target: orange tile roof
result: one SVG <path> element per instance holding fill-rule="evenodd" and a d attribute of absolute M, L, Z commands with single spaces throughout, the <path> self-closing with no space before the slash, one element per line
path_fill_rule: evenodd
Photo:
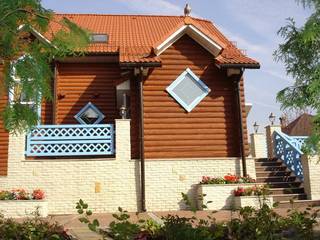
<path fill-rule="evenodd" d="M 140 62 L 161 62 L 159 57 L 154 56 L 153 52 L 153 48 L 163 41 L 182 26 L 191 24 L 197 28 L 208 37 L 220 45 L 223 49 L 221 53 L 216 59 L 216 63 L 221 65 L 238 64 L 248 65 L 246 67 L 260 67 L 258 62 L 246 56 L 229 41 L 210 21 L 196 18 L 180 16 L 166 16 L 144 15 L 112 15 L 90 14 L 55 14 L 55 20 L 61 20 L 64 16 L 83 28 L 87 29 L 93 33 L 107 34 L 109 38 L 107 43 L 100 43 L 90 44 L 87 50 L 90 53 L 119 53 L 120 62 Z M 53 33 L 57 32 L 61 26 L 52 20 L 50 27 Z M 49 38 L 49 32 L 45 35 Z"/>

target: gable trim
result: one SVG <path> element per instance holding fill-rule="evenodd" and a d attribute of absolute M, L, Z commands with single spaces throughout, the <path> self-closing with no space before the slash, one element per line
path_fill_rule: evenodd
<path fill-rule="evenodd" d="M 203 47 L 215 57 L 220 53 L 223 48 L 218 44 L 194 26 L 192 25 L 185 25 L 181 27 L 178 30 L 172 34 L 164 41 L 161 44 L 154 48 L 154 52 L 158 57 L 162 53 L 174 43 L 178 40 L 184 35 L 186 34 L 189 36 L 199 44 Z"/>
<path fill-rule="evenodd" d="M 49 40 L 45 37 L 39 32 L 32 27 L 30 27 L 30 33 L 31 33 L 39 40 L 46 44 L 53 46 L 50 40 Z M 17 30 L 20 31 L 22 31 L 26 26 L 27 25 L 23 24 L 19 26 Z M 56 48 L 55 45 L 54 47 Z"/>

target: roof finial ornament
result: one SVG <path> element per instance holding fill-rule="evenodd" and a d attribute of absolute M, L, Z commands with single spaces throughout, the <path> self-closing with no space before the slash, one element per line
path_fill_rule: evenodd
<path fill-rule="evenodd" d="M 191 8 L 189 4 L 187 2 L 186 5 L 184 9 L 184 14 L 185 16 L 189 16 L 191 12 Z"/>

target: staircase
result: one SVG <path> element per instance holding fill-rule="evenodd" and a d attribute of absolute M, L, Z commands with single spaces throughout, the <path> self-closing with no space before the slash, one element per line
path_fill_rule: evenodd
<path fill-rule="evenodd" d="M 255 163 L 257 184 L 267 184 L 270 188 L 271 194 L 273 197 L 274 202 L 278 202 L 280 207 L 292 207 L 290 201 L 293 200 L 295 207 L 306 207 L 311 205 L 314 206 L 320 206 L 320 201 L 313 201 L 307 200 L 307 196 L 305 193 L 302 182 L 295 176 L 293 172 L 284 165 L 281 160 L 275 159 L 271 159 L 264 158 L 260 159 L 256 159 Z"/>

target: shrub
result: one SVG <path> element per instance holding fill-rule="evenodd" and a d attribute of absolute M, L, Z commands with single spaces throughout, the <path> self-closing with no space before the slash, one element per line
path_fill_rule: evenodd
<path fill-rule="evenodd" d="M 9 240 L 17 239 L 22 240 L 71 240 L 71 239 L 63 228 L 63 227 L 55 223 L 51 223 L 43 219 L 39 218 L 39 213 L 35 212 L 33 217 L 26 219 L 22 222 L 17 222 L 12 219 L 5 219 L 0 215 L 0 239 Z"/>
<path fill-rule="evenodd" d="M 171 215 L 162 218 L 163 224 L 158 224 L 151 220 L 143 221 L 141 220 L 137 223 L 130 222 L 130 217 L 128 213 L 119 208 L 119 213 L 113 215 L 116 220 L 111 223 L 108 229 L 97 229 L 100 223 L 96 220 L 90 220 L 89 217 L 92 213 L 81 199 L 77 204 L 78 211 L 81 216 L 79 220 L 87 224 L 90 229 L 101 234 L 104 238 L 109 237 L 118 240 L 212 240 L 262 240 L 309 239 L 315 239 L 313 235 L 313 227 L 316 223 L 316 218 L 319 210 L 312 212 L 310 208 L 303 212 L 295 210 L 291 210 L 287 217 L 280 216 L 264 203 L 260 209 L 256 209 L 249 207 L 241 208 L 239 212 L 239 216 L 234 218 L 230 221 L 223 224 L 219 223 L 209 215 L 208 220 L 198 219 L 195 217 L 188 218 Z"/>

